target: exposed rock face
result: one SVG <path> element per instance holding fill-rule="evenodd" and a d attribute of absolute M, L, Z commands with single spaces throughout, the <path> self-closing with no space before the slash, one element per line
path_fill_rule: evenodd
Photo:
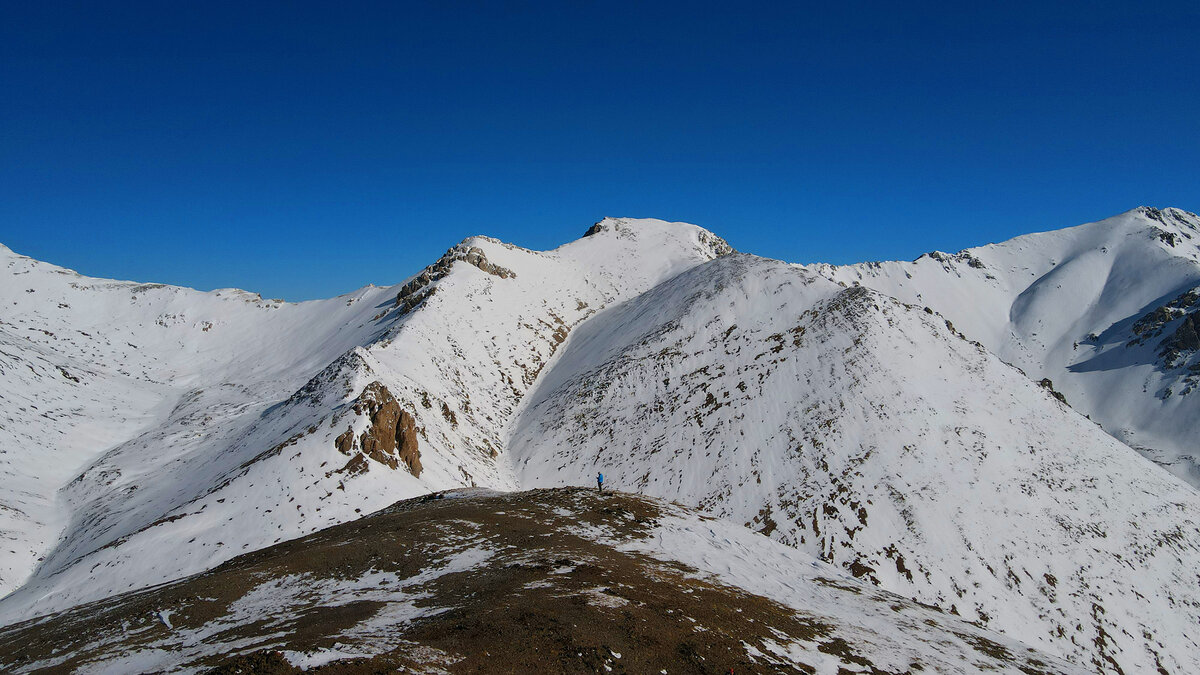
<path fill-rule="evenodd" d="M 415 425 L 415 419 L 406 411 L 401 411 L 400 419 L 397 431 L 397 439 L 399 447 L 399 458 L 408 468 L 414 477 L 419 477 L 422 470 L 420 459 L 420 453 L 418 448 L 417 433 Z"/>
<path fill-rule="evenodd" d="M 1131 330 L 1138 337 L 1127 343 L 1132 346 L 1141 343 L 1144 338 L 1156 336 L 1161 333 L 1162 327 L 1167 323 L 1173 320 L 1174 316 L 1170 309 L 1170 305 L 1164 305 L 1147 314 L 1134 323 Z"/>
<path fill-rule="evenodd" d="M 1130 342 L 1136 344 L 1149 338 L 1158 336 L 1165 325 L 1189 310 L 1196 309 L 1200 306 L 1200 289 L 1193 289 L 1182 294 L 1165 304 L 1150 312 L 1136 321 L 1132 328 L 1132 332 L 1140 338 Z"/>
<path fill-rule="evenodd" d="M 1180 243 L 1180 238 L 1176 233 L 1159 230 L 1156 227 L 1155 232 L 1160 240 L 1164 243 L 1172 247 L 1175 247 L 1177 243 Z"/>
<path fill-rule="evenodd" d="M 453 426 L 457 426 L 457 416 L 447 403 L 443 402 L 442 407 L 442 416 Z"/>
<path fill-rule="evenodd" d="M 451 270 L 455 262 L 461 261 L 476 267 L 485 273 L 505 279 L 516 277 L 516 272 L 489 262 L 483 250 L 477 247 L 468 247 L 461 244 L 449 250 L 437 261 L 425 269 L 401 288 L 396 297 L 395 306 L 402 307 L 404 312 L 409 311 L 431 295 L 434 290 L 426 288 L 431 284 L 445 277 Z"/>
<path fill-rule="evenodd" d="M 516 276 L 512 270 L 496 265 L 490 263 L 487 259 L 482 249 L 475 247 L 470 247 L 467 251 L 465 255 L 460 255 L 456 259 L 461 260 L 478 268 L 486 273 L 503 278 L 511 278 Z"/>
<path fill-rule="evenodd" d="M 1049 378 L 1043 378 L 1038 383 L 1038 385 L 1047 390 L 1051 395 L 1062 403 L 1067 404 L 1067 401 L 1065 395 L 1055 389 L 1052 380 Z"/>
<path fill-rule="evenodd" d="M 701 243 L 712 248 L 714 252 L 718 257 L 728 255 L 737 252 L 725 240 L 717 236 L 707 232 L 701 232 L 699 238 Z"/>
<path fill-rule="evenodd" d="M 356 414 L 367 416 L 371 422 L 358 438 L 358 445 L 364 455 L 394 469 L 402 462 L 413 475 L 418 477 L 422 471 L 415 418 L 405 410 L 386 387 L 376 380 L 366 387 L 355 402 L 353 408 Z M 335 440 L 335 447 L 344 454 L 353 454 L 354 439 L 352 430 L 349 429 Z"/>
<path fill-rule="evenodd" d="M 917 260 L 927 257 L 940 263 L 948 269 L 954 262 L 964 263 L 973 268 L 980 269 L 985 269 L 986 267 L 982 261 L 973 255 L 968 250 L 964 250 L 952 255 L 937 250 L 921 255 Z"/>
<path fill-rule="evenodd" d="M 399 314 L 403 315 L 408 313 L 421 304 L 435 293 L 436 288 L 419 288 L 408 295 L 404 295 L 403 291 L 397 296 L 395 305 L 400 308 Z"/>
<path fill-rule="evenodd" d="M 353 429 L 348 428 L 343 434 L 339 435 L 335 441 L 335 446 L 338 450 L 340 452 L 347 455 L 351 455 L 354 448 L 354 434 Z"/>
<path fill-rule="evenodd" d="M 1176 353 L 1176 358 L 1181 353 L 1200 350 L 1200 328 L 1197 324 L 1197 314 L 1193 313 L 1186 317 L 1171 337 L 1164 341 L 1163 348 L 1165 353 Z"/>
<path fill-rule="evenodd" d="M 1162 335 L 1169 328 L 1169 324 L 1181 319 L 1175 329 L 1159 343 L 1159 354 L 1163 359 L 1163 363 L 1168 369 L 1187 365 L 1188 359 L 1200 349 L 1200 289 L 1192 289 L 1148 313 L 1136 321 L 1131 329 L 1136 337 L 1128 342 L 1128 346 L 1143 344 Z"/>
<path fill-rule="evenodd" d="M 1177 208 L 1169 208 L 1162 210 L 1152 207 L 1140 207 L 1136 210 L 1149 218 L 1165 225 L 1181 226 L 1190 229 L 1196 229 L 1188 219 L 1194 220 L 1197 218 L 1196 214 Z M 1190 238 L 1185 232 L 1184 236 Z M 1177 237 L 1172 238 L 1178 241 Z"/>

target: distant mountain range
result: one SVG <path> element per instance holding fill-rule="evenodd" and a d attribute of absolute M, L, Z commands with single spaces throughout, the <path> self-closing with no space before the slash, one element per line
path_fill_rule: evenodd
<path fill-rule="evenodd" d="M 864 659 L 883 672 L 907 672 L 916 663 L 946 671 L 989 667 L 1049 671 L 1200 673 L 1200 454 L 1194 441 L 1200 428 L 1200 218 L 1183 210 L 1142 208 L 1103 221 L 909 262 L 801 266 L 742 254 L 702 227 L 652 220 L 606 219 L 558 250 L 537 253 L 484 237 L 470 238 L 403 283 L 295 305 L 229 289 L 210 292 L 90 278 L 0 249 L 0 593 L 0 667 L 21 672 L 45 668 L 203 669 L 240 657 L 314 666 L 355 658 L 410 668 L 417 646 L 438 651 L 447 670 L 474 668 L 470 649 L 428 638 L 436 613 L 395 609 L 412 598 L 380 591 L 378 573 L 405 589 L 439 569 L 458 570 L 460 520 L 485 528 L 477 544 L 510 537 L 515 504 L 546 538 L 571 531 L 615 570 L 632 554 L 665 560 L 725 597 L 760 597 L 778 635 L 716 617 L 743 668 L 819 670 Z M 372 598 L 360 616 L 312 634 L 313 617 L 346 604 L 325 593 L 301 594 L 286 579 L 333 579 L 313 587 Z M 676 517 L 687 535 L 615 534 L 613 521 L 640 510 Z M 391 504 L 431 493 L 474 487 L 514 494 L 469 493 L 458 512 Z M 399 537 L 426 557 L 396 564 L 361 557 L 375 536 Z M 822 616 L 847 649 L 783 624 L 805 607 Z M 567 641 L 598 665 L 640 672 L 657 662 L 596 652 Z M 271 562 L 316 547 L 334 568 L 343 550 L 347 572 Z M 373 650 L 362 647 L 363 624 L 391 626 L 407 643 Z M 558 554 L 534 546 L 525 558 L 495 551 L 471 564 L 484 570 Z M 576 491 L 520 492 L 531 488 L 592 485 L 597 471 L 621 494 L 602 498 Z M 291 604 L 276 626 L 250 601 L 276 593 Z M 432 606 L 471 607 L 444 585 L 425 594 Z M 458 533 L 440 539 L 413 529 L 409 517 L 438 522 Z M 235 589 L 217 610 L 198 610 L 216 582 Z M 498 576 L 486 592 L 525 597 L 530 589 Z M 601 583 L 595 612 L 632 599 Z M 212 642 L 207 631 L 235 625 L 238 638 Z M 228 574 L 266 564 L 256 583 Z M 151 631 L 101 637 L 127 623 Z M 93 640 L 56 646 L 80 629 Z M 222 645 L 207 651 L 185 647 L 186 640 Z"/>

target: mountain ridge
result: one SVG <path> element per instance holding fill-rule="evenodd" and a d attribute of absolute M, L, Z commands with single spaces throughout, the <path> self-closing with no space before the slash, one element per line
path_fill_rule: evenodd
<path fill-rule="evenodd" d="M 807 268 L 842 283 L 866 285 L 910 303 L 929 306 L 950 318 L 961 330 L 1036 379 L 1048 378 L 1074 405 L 1100 422 L 1111 434 L 1184 479 L 1200 488 L 1200 459 L 1190 441 L 1197 432 L 1197 402 L 1170 395 L 1190 388 L 1198 359 L 1193 348 L 1177 364 L 1167 365 L 1157 352 L 1158 344 L 1140 344 L 1132 328 L 1154 312 L 1166 313 L 1166 304 L 1200 285 L 1200 216 L 1175 208 L 1140 207 L 1111 218 L 1066 229 L 1025 235 L 1005 242 L 966 249 L 956 254 L 928 253 L 909 263 L 896 261 L 845 266 L 811 265 Z M 1173 332 L 1184 318 L 1181 313 L 1165 321 Z"/>
<path fill-rule="evenodd" d="M 653 221 L 606 221 L 606 235 L 589 237 L 584 251 L 578 241 L 542 254 L 484 238 L 470 238 L 429 267 L 419 306 L 404 306 L 401 286 L 377 288 L 362 296 L 283 306 L 255 302 L 237 303 L 268 318 L 327 308 L 355 317 L 346 340 L 330 342 L 306 327 L 320 347 L 297 374 L 297 357 L 264 353 L 241 358 L 241 365 L 223 374 L 207 362 L 201 363 L 214 387 L 197 381 L 182 388 L 167 425 L 152 428 L 150 437 L 128 439 L 68 485 L 66 501 L 79 522 L 38 571 L 50 588 L 74 587 L 80 595 L 24 587 L 20 595 L 33 604 L 50 595 L 62 603 L 204 567 L 237 553 L 229 546 L 252 546 L 255 539 L 234 543 L 215 533 L 219 524 L 252 517 L 230 508 L 247 498 L 268 516 L 262 528 L 286 538 L 394 499 L 479 482 L 514 489 L 497 457 L 503 419 L 563 338 L 564 331 L 602 305 L 647 286 L 695 260 L 718 254 L 722 242 L 700 228 Z M 422 479 L 411 480 L 370 470 L 378 461 L 395 467 L 389 456 L 360 450 L 359 438 L 374 421 L 352 412 L 358 392 L 381 376 L 415 421 L 421 448 L 442 448 L 434 455 L 424 454 Z M 142 540 L 174 531 L 192 520 L 211 523 L 192 538 L 192 555 L 147 569 L 140 565 L 110 581 L 99 583 L 94 574 L 130 567 L 129 558 L 115 556 Z M 178 344 L 206 344 L 227 329 L 219 323 L 209 329 L 190 307 L 135 317 L 134 331 L 178 334 Z M 304 353 L 289 342 L 295 329 L 263 333 L 257 313 L 246 325 L 252 339 Z M 185 296 L 211 302 L 226 299 L 164 287 L 154 287 L 130 299 Z M 180 456 L 158 460 L 159 476 L 147 475 L 146 454 L 151 446 L 173 447 Z M 639 265 L 618 254 L 636 245 L 655 252 L 655 265 Z M 76 565 L 87 556 L 98 559 L 80 581 L 65 580 L 63 565 Z M 262 384 L 251 375 L 266 363 L 290 373 Z M 353 427 L 350 446 L 334 442 L 346 432 L 345 420 Z M 455 337 L 465 325 L 479 330 L 465 341 Z M 494 274 L 493 264 L 502 269 L 522 268 L 520 275 Z M 78 382 L 51 380 L 60 389 L 73 389 Z M 288 488 L 298 479 L 308 486 L 298 494 Z M 165 548 L 187 550 L 187 535 L 182 540 Z M 566 284 L 574 288 L 571 298 L 555 290 Z M 165 544 L 152 538 L 146 545 L 156 550 Z M 135 360 L 135 354 L 123 352 L 116 360 Z M 343 326 L 337 314 L 324 325 Z M 598 257 L 616 270 L 595 267 Z M 332 416 L 317 403 L 328 400 Z M 251 490 L 233 498 L 229 490 Z M 247 390 L 238 378 L 255 382 Z M 470 352 L 470 368 L 460 367 Z M 475 367 L 492 363 L 498 370 Z M 298 514 L 281 518 L 284 509 Z"/>
<path fill-rule="evenodd" d="M 1013 288 L 993 252 L 926 255 L 912 263 L 868 263 L 854 268 L 786 263 L 735 252 L 723 239 L 695 225 L 616 218 L 599 221 L 580 239 L 540 253 L 484 237 L 469 237 L 403 283 L 305 303 L 275 303 L 244 292 L 202 292 L 159 285 L 72 284 L 70 275 L 10 256 L 0 305 L 18 307 L 0 326 L 0 415 L 0 468 L 10 489 L 0 491 L 0 530 L 27 549 L 0 550 L 0 583 L 14 592 L 0 601 L 0 622 L 7 623 L 196 574 L 246 553 L 356 518 L 403 498 L 475 485 L 510 491 L 532 486 L 588 483 L 598 469 L 621 485 L 705 509 L 839 567 L 866 582 L 965 616 L 1056 656 L 1105 672 L 1156 667 L 1187 673 L 1200 649 L 1181 627 L 1200 621 L 1200 581 L 1187 575 L 1200 561 L 1200 495 L 1084 419 L 1088 401 L 1072 380 L 1028 366 L 1041 342 L 1000 343 L 983 329 L 1008 325 L 992 314 Z M 1147 260 L 1141 251 L 1192 246 L 1186 211 L 1123 213 L 1141 238 L 1118 250 L 1131 271 Z M 1021 307 L 1057 306 L 1106 252 L 1074 257 L 1021 301 Z M 1177 332 L 1193 307 L 1175 294 L 1166 308 L 1124 319 L 1148 340 Z M 982 298 L 979 318 L 904 285 L 907 265 L 923 270 L 914 282 Z M 1153 268 L 1153 283 L 1180 288 L 1181 264 Z M 1071 243 L 1087 225 L 1046 235 L 1089 250 L 1103 239 Z M 1009 277 L 1045 278 L 1013 262 Z M 1157 356 L 1158 341 L 1122 353 Z M 1155 568 L 1152 576 L 1130 575 L 1129 565 Z"/>

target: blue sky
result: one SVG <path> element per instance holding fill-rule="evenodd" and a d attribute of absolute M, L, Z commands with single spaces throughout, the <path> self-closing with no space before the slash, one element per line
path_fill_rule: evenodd
<path fill-rule="evenodd" d="M 964 4 L 638 2 L 477 3 L 3 3 L 0 14 L 0 241 L 17 251 L 95 275 L 210 288 L 236 286 L 294 300 L 335 295 L 368 283 L 398 283 L 468 235 L 486 234 L 539 250 L 574 239 L 603 215 L 655 217 L 703 224 L 743 251 L 800 262 L 911 258 L 934 248 L 949 250 L 1106 217 L 1142 204 L 1200 210 L 1200 7 L 1193 3 L 1045 3 L 965 9 Z"/>

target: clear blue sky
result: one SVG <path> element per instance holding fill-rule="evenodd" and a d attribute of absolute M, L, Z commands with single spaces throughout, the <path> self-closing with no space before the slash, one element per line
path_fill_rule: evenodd
<path fill-rule="evenodd" d="M 576 237 L 605 214 L 683 220 L 709 227 L 741 250 L 798 262 L 906 258 L 1094 220 L 1143 204 L 1200 210 L 1200 5 L 1189 3 L 1045 3 L 965 8 L 978 3 L 632 3 L 559 1 L 544 3 L 429 3 L 5 2 L 0 10 L 0 241 L 20 252 L 95 275 L 212 288 L 233 285 L 292 300 L 335 295 L 368 283 L 397 283 L 470 234 L 488 234 L 529 248 L 549 248 Z"/>

